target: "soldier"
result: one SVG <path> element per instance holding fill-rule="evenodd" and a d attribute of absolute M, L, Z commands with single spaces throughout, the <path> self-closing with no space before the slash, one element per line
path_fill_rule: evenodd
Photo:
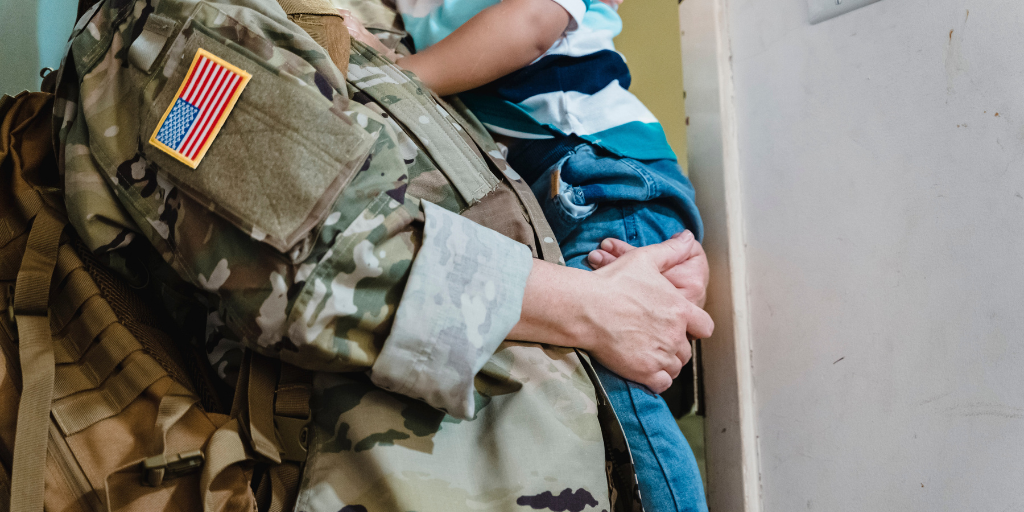
<path fill-rule="evenodd" d="M 333 6 L 282 0 L 107 0 L 79 21 L 59 81 L 55 124 L 70 221 L 91 249 L 130 275 L 134 259 L 157 253 L 146 270 L 174 313 L 186 320 L 188 303 L 208 309 L 204 335 L 212 365 L 225 380 L 232 383 L 244 348 L 314 371 L 313 425 L 296 510 L 576 510 L 621 510 L 638 507 L 620 432 L 583 349 L 617 365 L 611 369 L 638 382 L 657 383 L 678 373 L 680 344 L 711 334 L 711 318 L 680 295 L 660 273 L 682 261 L 690 250 L 682 239 L 634 250 L 593 274 L 560 266 L 558 248 L 529 190 L 505 163 L 484 129 L 458 102 L 446 103 L 372 49 L 327 30 L 304 16 L 336 16 Z M 385 13 L 382 3 L 361 2 Z"/>

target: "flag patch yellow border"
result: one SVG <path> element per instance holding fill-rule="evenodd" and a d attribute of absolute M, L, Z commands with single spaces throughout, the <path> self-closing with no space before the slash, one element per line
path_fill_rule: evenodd
<path fill-rule="evenodd" d="M 251 77 L 249 73 L 200 47 L 196 53 L 186 75 L 150 138 L 149 143 L 193 169 L 197 167 L 216 137 Z"/>

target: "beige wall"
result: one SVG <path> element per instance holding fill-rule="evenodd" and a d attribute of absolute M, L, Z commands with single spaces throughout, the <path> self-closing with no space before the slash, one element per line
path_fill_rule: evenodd
<path fill-rule="evenodd" d="M 682 59 L 680 49 L 678 5 L 676 0 L 626 0 L 618 9 L 624 25 L 623 32 L 615 41 L 617 49 L 625 55 L 633 78 L 630 90 L 639 97 L 661 122 L 671 145 L 685 170 L 687 161 L 686 116 L 684 104 Z"/>
<path fill-rule="evenodd" d="M 1023 4 L 1017 0 L 882 1 L 812 26 L 806 0 L 685 0 L 681 5 L 689 113 L 690 161 L 702 213 L 709 222 L 707 244 L 713 274 L 709 300 L 718 328 L 706 356 L 709 499 L 712 512 L 821 510 L 976 511 L 1024 510 L 1024 497 L 1017 490 L 1024 471 L 1024 395 L 1021 384 L 1024 283 L 1024 215 L 1024 115 L 1022 40 Z"/>

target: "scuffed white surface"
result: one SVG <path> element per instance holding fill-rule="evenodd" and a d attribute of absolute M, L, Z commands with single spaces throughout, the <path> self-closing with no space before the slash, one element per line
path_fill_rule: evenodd
<path fill-rule="evenodd" d="M 1016 492 L 1024 472 L 1024 343 L 1024 119 L 1024 4 L 1014 0 L 883 1 L 811 27 L 805 0 L 728 1 L 750 296 L 754 383 L 763 502 L 765 512 L 890 510 L 899 511 L 1024 510 L 1024 494 Z"/>

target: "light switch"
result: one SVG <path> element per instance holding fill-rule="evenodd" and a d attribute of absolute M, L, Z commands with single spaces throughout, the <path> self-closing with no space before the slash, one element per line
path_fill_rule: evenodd
<path fill-rule="evenodd" d="M 877 2 L 878 0 L 808 0 L 810 15 L 810 23 L 815 24 L 846 13 L 861 7 Z"/>

